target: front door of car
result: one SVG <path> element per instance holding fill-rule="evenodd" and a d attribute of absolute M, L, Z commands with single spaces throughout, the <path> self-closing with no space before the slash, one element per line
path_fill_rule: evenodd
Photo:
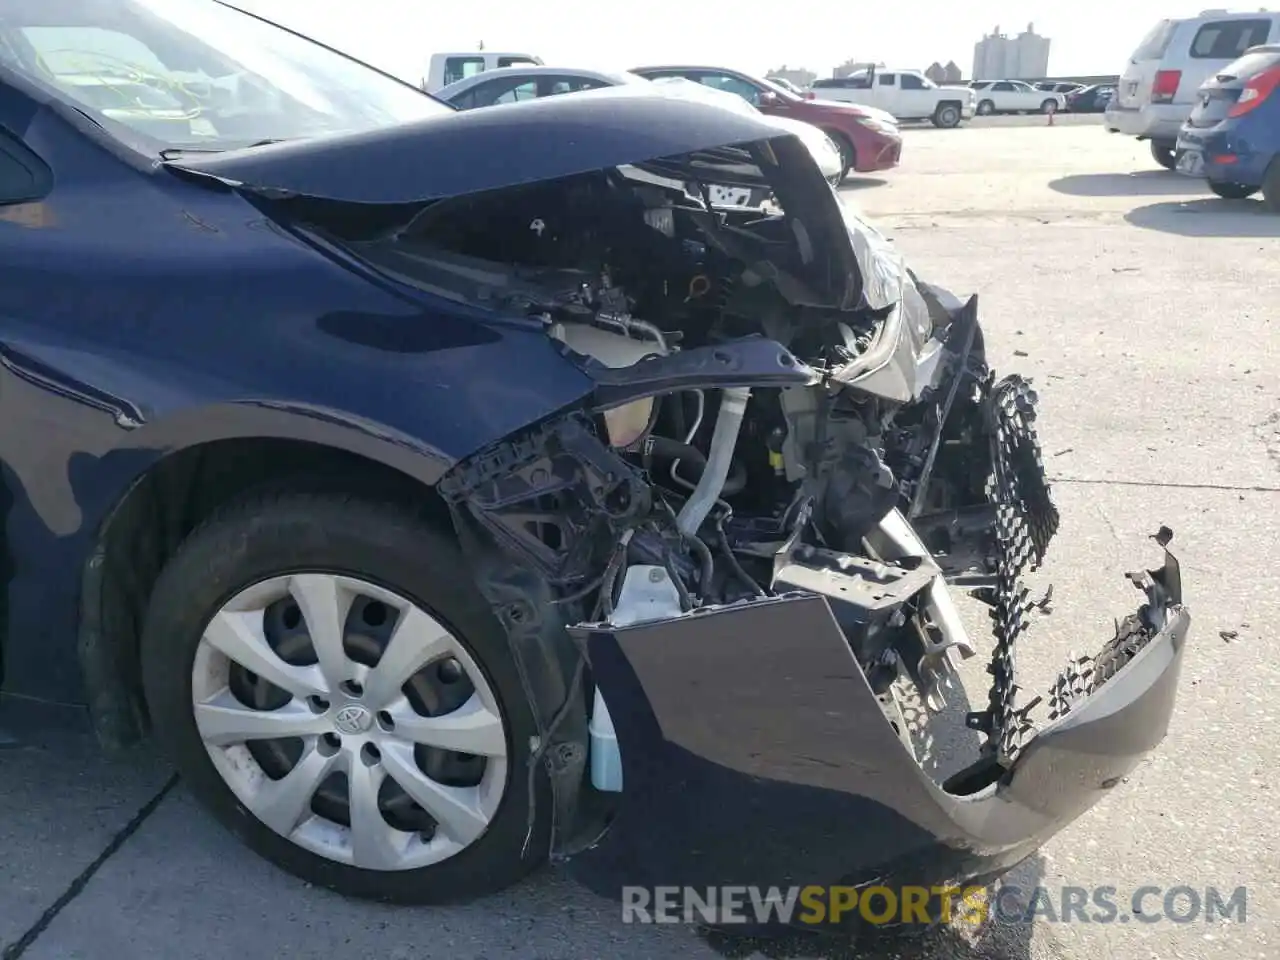
<path fill-rule="evenodd" d="M 923 78 L 917 75 L 905 73 L 899 75 L 898 109 L 893 111 L 897 117 L 912 118 L 923 118 L 932 115 L 934 107 L 934 97 Z"/>
<path fill-rule="evenodd" d="M 1016 105 L 1017 109 L 1024 110 L 1038 109 L 1040 104 L 1046 99 L 1051 99 L 1035 89 L 1032 85 L 1020 82 L 1014 82 L 1013 85 L 1017 101 Z"/>
<path fill-rule="evenodd" d="M 762 102 L 761 95 L 764 89 L 739 76 L 717 71 L 699 71 L 688 75 L 688 78 L 711 88 L 734 94 L 766 113 L 779 113 L 779 100 Z"/>
<path fill-rule="evenodd" d="M 875 77 L 873 106 L 887 111 L 896 116 L 901 116 L 902 105 L 899 84 L 899 75 L 895 73 L 877 73 Z"/>
<path fill-rule="evenodd" d="M 9 455 L 14 448 L 39 451 L 36 435 L 22 426 L 24 419 L 16 413 L 7 382 L 15 366 L 11 348 L 16 332 L 31 321 L 32 304 L 44 302 L 50 295 L 45 285 L 54 282 L 56 266 L 47 263 L 33 251 L 41 249 L 31 236 L 58 226 L 54 212 L 45 201 L 55 182 L 50 168 L 5 123 L 15 117 L 6 115 L 5 88 L 0 84 L 0 345 L 6 357 L 4 368 L 0 368 L 0 402 L 4 402 L 5 434 L 0 451 L 7 472 L 16 469 Z M 13 493 L 24 486 L 20 478 L 0 480 L 0 544 L 10 543 L 10 522 L 25 524 L 35 521 L 30 504 L 20 511 L 15 505 Z M 5 650 L 5 638 L 0 636 L 0 689 L 4 688 L 6 661 L 10 684 L 30 673 L 30 653 L 38 647 L 25 644 L 21 662 L 13 649 Z M 6 735 L 0 720 L 0 748 L 15 742 Z M 0 583 L 5 592 L 10 591 L 10 569 Z M 58 483 L 51 483 L 43 487 L 57 497 Z M 54 419 L 39 425 L 41 431 L 58 421 Z M 13 521 L 20 512 L 30 516 Z M 48 513 L 49 503 L 42 505 Z"/>

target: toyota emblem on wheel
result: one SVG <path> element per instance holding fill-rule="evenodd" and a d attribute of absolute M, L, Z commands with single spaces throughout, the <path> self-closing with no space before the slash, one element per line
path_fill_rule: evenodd
<path fill-rule="evenodd" d="M 361 706 L 353 704 L 344 707 L 337 712 L 334 718 L 334 724 L 341 733 L 348 734 L 357 734 L 362 733 L 369 729 L 372 724 L 372 719 L 368 710 Z"/>

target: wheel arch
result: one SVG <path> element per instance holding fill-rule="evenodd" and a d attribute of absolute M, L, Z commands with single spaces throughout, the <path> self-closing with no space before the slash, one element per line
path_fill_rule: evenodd
<path fill-rule="evenodd" d="M 332 489 L 404 504 L 424 513 L 436 525 L 452 533 L 449 511 L 434 489 L 448 462 L 385 436 L 373 437 L 366 424 L 361 431 L 343 430 L 319 411 L 265 418 L 255 433 L 234 430 L 240 411 L 223 411 L 220 428 L 181 445 L 170 446 L 127 484 L 92 531 L 80 572 L 78 626 L 75 651 L 91 722 L 100 743 L 110 751 L 140 740 L 150 727 L 139 679 L 138 641 L 150 594 L 164 564 L 190 532 L 220 507 L 252 490 L 272 486 Z M 176 436 L 192 419 L 184 415 L 157 432 Z M 144 428 L 138 440 L 160 440 Z"/>
<path fill-rule="evenodd" d="M 847 158 L 852 159 L 846 171 L 842 171 L 842 181 L 844 175 L 855 169 L 858 155 L 857 147 L 852 136 L 847 132 L 835 126 L 826 125 L 819 128 L 840 148 L 848 148 Z"/>
<path fill-rule="evenodd" d="M 1280 213 L 1280 151 L 1273 157 L 1264 172 L 1263 181 L 1260 188 L 1263 194 L 1263 201 L 1267 210 L 1273 213 Z"/>

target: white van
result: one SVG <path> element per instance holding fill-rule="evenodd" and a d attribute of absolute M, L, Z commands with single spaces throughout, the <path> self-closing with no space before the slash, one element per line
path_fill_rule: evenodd
<path fill-rule="evenodd" d="M 492 69 L 515 66 L 542 66 L 542 58 L 527 53 L 506 51 L 497 52 L 483 51 L 469 51 L 432 54 L 426 73 L 420 84 L 425 92 L 434 93 L 443 87 L 460 80 Z"/>
<path fill-rule="evenodd" d="M 1176 164 L 1175 145 L 1179 129 L 1194 107 L 1196 92 L 1201 84 L 1253 46 L 1280 40 L 1280 11 L 1228 12 L 1224 10 L 1209 10 L 1192 19 L 1162 19 L 1144 38 L 1121 76 L 1116 94 L 1105 112 L 1106 129 L 1150 141 L 1152 154 L 1158 164 L 1172 170 Z"/>

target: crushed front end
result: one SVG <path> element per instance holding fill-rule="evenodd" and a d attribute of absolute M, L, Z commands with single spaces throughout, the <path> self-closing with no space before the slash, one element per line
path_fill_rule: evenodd
<path fill-rule="evenodd" d="M 595 386 L 587 405 L 556 411 L 458 464 L 439 485 L 483 589 L 506 628 L 539 728 L 528 748 L 549 781 L 552 823 L 552 852 L 602 893 L 616 895 L 623 884 L 681 886 L 825 884 L 944 885 L 999 876 L 1103 796 L 1163 739 L 1171 715 L 1188 625 L 1176 560 L 1134 578 L 1146 595 L 1091 657 L 1071 661 L 1039 700 L 1019 692 L 1014 663 L 1037 601 L 1025 585 L 1059 528 L 1036 437 L 1036 395 L 1026 380 L 989 369 L 974 297 L 965 302 L 916 278 L 886 240 L 841 203 L 794 137 L 775 137 L 439 201 L 379 236 L 344 243 L 370 266 L 551 338 Z M 985 742 L 962 772 L 939 784 L 919 764 L 902 721 L 900 695 L 913 687 L 930 711 L 941 709 L 957 659 L 989 658 L 990 694 L 967 718 Z M 717 208 L 707 186 L 764 184 L 777 205 Z M 990 608 L 991 641 L 968 636 L 954 597 L 963 590 Z"/>

